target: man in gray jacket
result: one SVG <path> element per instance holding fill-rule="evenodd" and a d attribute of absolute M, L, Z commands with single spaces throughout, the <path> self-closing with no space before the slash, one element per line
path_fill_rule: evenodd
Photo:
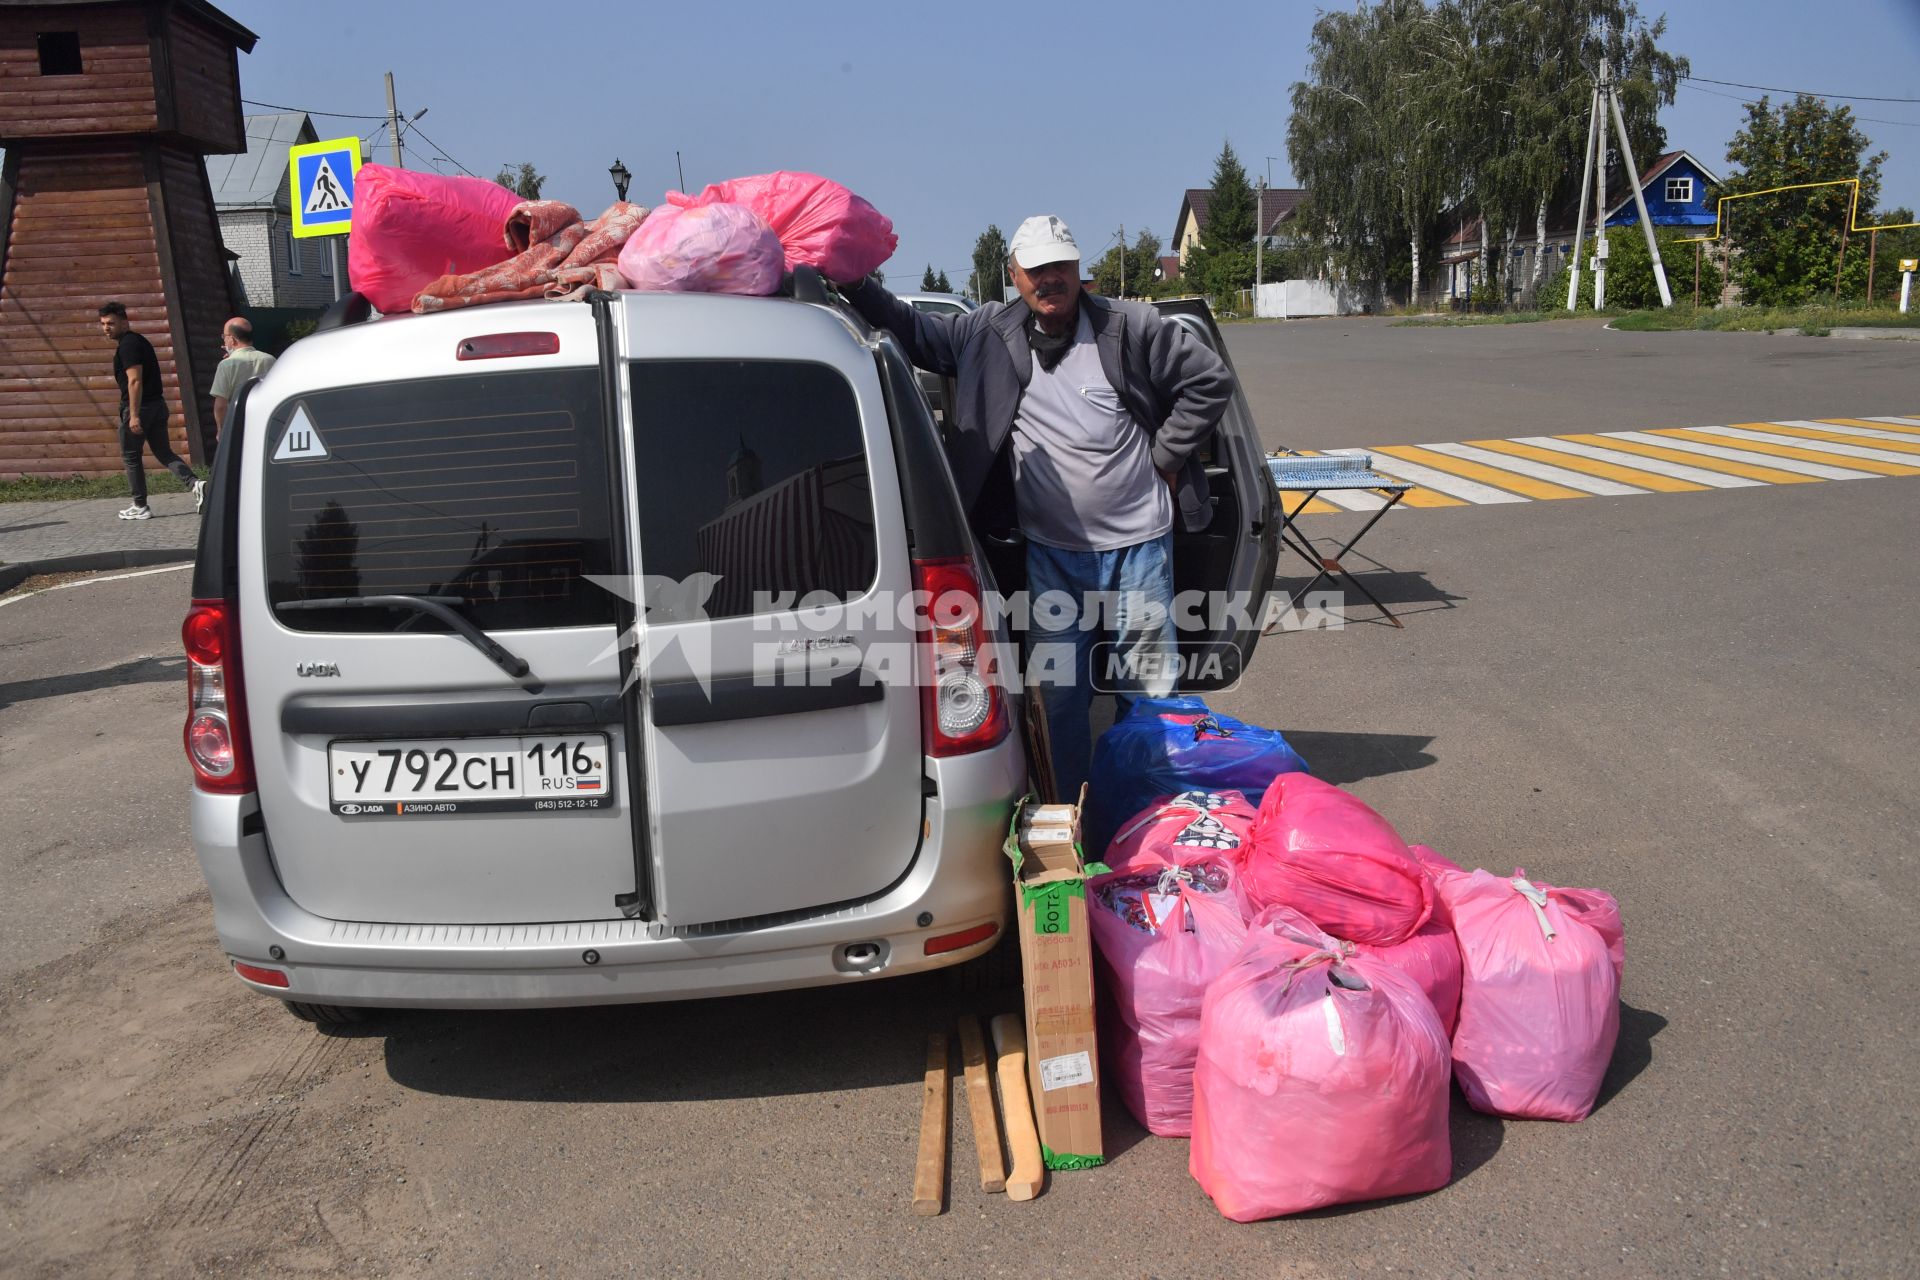
<path fill-rule="evenodd" d="M 955 425 L 947 448 L 962 502 L 973 512 L 1003 451 L 1009 460 L 1018 525 L 1026 540 L 1029 668 L 1046 699 L 1056 778 L 1063 798 L 1072 798 L 1086 778 L 1091 746 L 1089 707 L 1094 681 L 1120 689 L 1120 716 L 1136 695 L 1159 696 L 1171 691 L 1176 644 L 1172 619 L 1172 531 L 1176 518 L 1187 531 L 1204 530 L 1211 516 L 1204 469 L 1195 452 L 1217 426 L 1232 396 L 1232 376 L 1218 357 L 1148 305 L 1101 298 L 1081 290 L 1079 249 L 1063 221 L 1043 214 L 1023 221 L 1010 244 L 1011 273 L 1021 299 L 956 316 L 920 313 L 868 280 L 846 289 L 847 298 L 870 322 L 895 334 L 914 364 L 956 379 Z"/>

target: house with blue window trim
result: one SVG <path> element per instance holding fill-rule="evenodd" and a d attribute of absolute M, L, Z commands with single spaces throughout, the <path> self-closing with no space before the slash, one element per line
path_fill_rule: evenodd
<path fill-rule="evenodd" d="M 1721 180 L 1691 153 L 1683 149 L 1662 154 L 1643 172 L 1640 182 L 1650 221 L 1656 227 L 1710 228 L 1715 220 L 1715 198 L 1712 193 Z M 1480 252 L 1480 219 L 1469 217 L 1440 246 L 1439 263 L 1429 295 L 1445 303 L 1466 303 L 1477 275 Z M 1577 189 L 1549 214 L 1542 279 L 1553 274 L 1572 251 L 1578 212 Z M 1609 204 L 1604 221 L 1608 228 L 1638 227 L 1638 211 L 1623 167 L 1616 163 L 1609 167 L 1606 187 Z M 1507 251 L 1513 259 L 1513 269 L 1506 274 L 1515 295 L 1532 274 L 1535 237 L 1523 233 Z M 1586 232 L 1590 246 L 1594 228 L 1589 215 Z M 1494 245 L 1491 252 L 1503 252 L 1503 246 Z"/>

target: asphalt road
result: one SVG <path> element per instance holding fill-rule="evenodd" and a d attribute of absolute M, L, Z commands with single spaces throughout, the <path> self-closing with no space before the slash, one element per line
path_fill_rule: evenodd
<path fill-rule="evenodd" d="M 1403 326 L 1381 318 L 1353 318 L 1228 326 L 1228 347 L 1270 446 L 1303 449 L 1466 440 L 1543 433 L 1583 432 L 1920 412 L 1920 344 L 1748 333 L 1631 333 L 1614 331 L 1591 319 L 1493 326 Z"/>
<path fill-rule="evenodd" d="M 1245 1227 L 1223 1221 L 1187 1174 L 1185 1142 L 1149 1138 L 1110 1109 L 1106 1169 L 1061 1175 L 1029 1205 L 978 1193 L 958 1094 L 949 1211 L 934 1219 L 909 1215 L 924 1038 L 964 1006 L 937 981 L 904 981 L 755 999 L 536 1014 L 408 1015 L 352 1037 L 318 1037 L 226 976 L 185 838 L 175 631 L 187 588 L 181 573 L 87 586 L 0 609 L 0 1122 L 0 1254 L 17 1275 L 427 1275 L 781 1274 L 1898 1276 L 1919 1272 L 1913 916 L 1920 904 L 1912 841 L 1920 569 L 1912 553 L 1917 477 L 1397 512 L 1369 537 L 1377 590 L 1403 614 L 1404 631 L 1370 621 L 1270 637 L 1223 710 L 1284 729 L 1321 775 L 1353 789 L 1415 838 L 1462 862 L 1615 892 L 1629 932 L 1621 1041 L 1597 1112 L 1580 1125 L 1496 1121 L 1454 1106 L 1455 1183 L 1435 1194 Z M 1426 332 L 1324 322 L 1229 331 L 1256 412 L 1302 448 L 1920 410 L 1912 348 L 1719 335 L 1615 335 L 1572 324 Z M 1581 370 L 1543 357 L 1589 346 Z M 1696 369 L 1684 388 L 1644 370 Z"/>

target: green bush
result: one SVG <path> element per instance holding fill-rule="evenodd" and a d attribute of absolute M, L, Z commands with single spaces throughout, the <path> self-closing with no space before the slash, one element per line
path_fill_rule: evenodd
<path fill-rule="evenodd" d="M 1609 253 L 1607 280 L 1608 310 L 1633 310 L 1660 307 L 1660 300 L 1643 232 L 1637 226 L 1608 229 Z M 1684 242 L 1690 232 L 1675 228 L 1657 228 L 1655 233 L 1674 303 L 1691 305 L 1694 293 L 1695 246 Z M 1702 308 L 1716 305 L 1721 295 L 1723 276 L 1716 258 L 1719 245 L 1708 244 L 1700 255 L 1699 297 Z M 1571 255 L 1562 255 L 1562 266 L 1540 284 L 1535 305 L 1542 310 L 1565 309 L 1568 272 L 1571 268 Z M 1593 273 L 1585 268 L 1594 246 L 1583 245 L 1579 306 L 1585 310 L 1593 307 Z"/>

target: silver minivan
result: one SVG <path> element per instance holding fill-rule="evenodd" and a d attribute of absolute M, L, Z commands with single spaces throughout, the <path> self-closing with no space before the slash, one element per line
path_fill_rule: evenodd
<path fill-rule="evenodd" d="M 802 268 L 783 298 L 600 292 L 582 303 L 510 303 L 422 316 L 377 317 L 352 293 L 233 404 L 216 458 L 186 624 L 193 837 L 235 975 L 313 1022 L 351 1021 L 369 1007 L 515 1007 L 624 1002 L 763 991 L 918 972 L 984 957 L 1004 937 L 1011 903 L 1002 847 L 1013 803 L 1028 787 L 1012 636 L 983 601 L 992 587 L 990 559 L 959 506 L 934 423 L 907 361 Z M 1271 500 L 1255 511 L 1228 484 L 1229 540 L 1251 550 L 1209 553 L 1265 586 L 1273 567 Z M 1248 421 L 1233 462 L 1221 472 L 1264 474 Z M 1250 650 L 1252 635 L 1201 638 Z"/>

